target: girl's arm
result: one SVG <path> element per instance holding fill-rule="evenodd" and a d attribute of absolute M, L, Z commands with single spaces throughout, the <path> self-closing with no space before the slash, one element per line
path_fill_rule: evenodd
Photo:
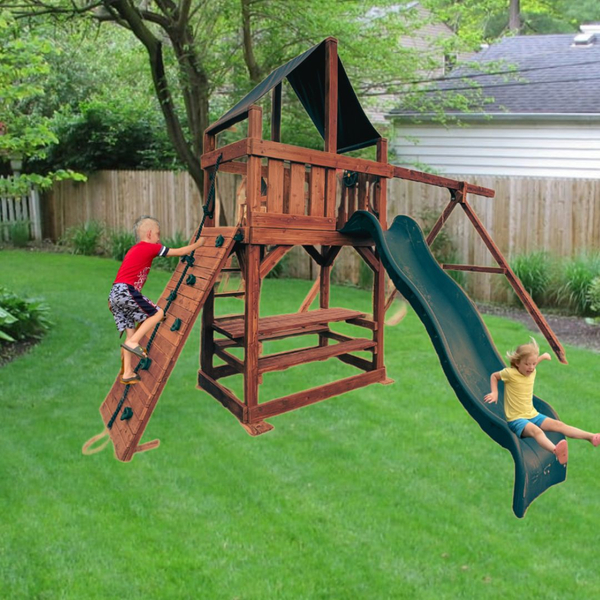
<path fill-rule="evenodd" d="M 183 247 L 177 248 L 170 248 L 168 251 L 166 256 L 184 256 L 190 253 L 195 250 L 201 246 L 205 244 L 205 238 L 200 237 L 198 241 L 192 244 Z"/>
<path fill-rule="evenodd" d="M 491 392 L 484 397 L 484 401 L 487 403 L 496 403 L 498 399 L 498 381 L 500 381 L 500 372 L 496 372 L 491 374 L 490 380 L 490 384 Z"/>
<path fill-rule="evenodd" d="M 548 353 L 544 353 L 538 357 L 536 366 L 539 365 L 542 361 L 546 360 L 550 361 L 551 359 L 551 355 Z"/>

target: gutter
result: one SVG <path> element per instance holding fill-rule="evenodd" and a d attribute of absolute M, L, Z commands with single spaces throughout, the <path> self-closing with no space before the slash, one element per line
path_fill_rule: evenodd
<path fill-rule="evenodd" d="M 514 122 L 533 121 L 542 121 L 571 122 L 575 121 L 585 123 L 595 123 L 600 121 L 600 113 L 510 113 L 502 112 L 500 113 L 447 113 L 448 118 L 460 121 L 488 122 L 497 121 L 510 121 Z M 414 124 L 425 124 L 417 122 L 419 121 L 431 124 L 442 125 L 439 121 L 439 115 L 434 113 L 407 113 L 403 114 L 389 113 L 385 115 L 385 119 L 391 121 L 402 122 Z"/>

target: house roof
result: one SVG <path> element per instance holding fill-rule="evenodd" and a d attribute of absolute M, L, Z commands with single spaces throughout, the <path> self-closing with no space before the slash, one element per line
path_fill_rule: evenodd
<path fill-rule="evenodd" d="M 440 93 L 463 93 L 469 86 L 465 76 L 481 85 L 484 95 L 490 100 L 478 114 L 495 115 L 520 115 L 535 116 L 600 115 L 600 34 L 588 45 L 575 45 L 573 34 L 507 37 L 483 50 L 467 66 L 454 70 L 449 77 L 438 82 L 436 86 Z M 400 107 L 390 112 L 392 116 L 415 115 L 415 111 L 406 111 Z M 487 69 L 499 74 L 482 75 L 479 65 L 486 65 Z M 517 69 L 514 74 L 505 73 L 511 68 Z M 462 111 L 450 110 L 446 112 L 457 114 Z"/>
<path fill-rule="evenodd" d="M 320 134 L 324 137 L 325 125 L 326 78 L 326 60 L 325 45 L 326 39 L 274 71 L 216 122 L 207 129 L 207 133 L 215 134 L 246 118 L 250 107 L 282 81 L 286 77 Z M 376 144 L 380 137 L 363 110 L 341 62 L 338 57 L 338 104 L 337 127 L 337 152 L 342 153 Z"/>

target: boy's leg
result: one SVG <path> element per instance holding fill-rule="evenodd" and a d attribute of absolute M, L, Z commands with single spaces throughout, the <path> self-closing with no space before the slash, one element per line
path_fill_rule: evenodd
<path fill-rule="evenodd" d="M 135 376 L 133 369 L 132 364 L 132 353 L 128 352 L 121 348 L 122 357 L 123 361 L 123 371 L 122 378 L 127 379 Z M 125 342 L 128 342 L 135 332 L 135 329 L 131 328 L 126 328 L 126 338 Z"/>
<path fill-rule="evenodd" d="M 162 320 L 164 313 L 163 309 L 158 308 L 156 313 L 141 323 L 137 330 L 132 330 L 133 333 L 130 337 L 128 329 L 128 335 L 124 344 L 131 348 L 138 346 L 141 340 L 156 324 Z M 127 355 L 132 353 L 126 352 Z"/>
<path fill-rule="evenodd" d="M 558 420 L 547 417 L 542 423 L 541 428 L 545 431 L 552 431 L 561 433 L 567 437 L 575 439 L 583 439 L 592 442 L 595 434 L 568 425 Z"/>

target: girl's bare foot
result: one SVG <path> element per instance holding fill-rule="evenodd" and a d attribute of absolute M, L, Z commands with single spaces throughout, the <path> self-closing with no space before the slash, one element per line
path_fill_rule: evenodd
<path fill-rule="evenodd" d="M 596 446 L 600 445 L 600 433 L 597 433 L 593 435 L 591 440 L 590 440 L 594 447 L 598 447 Z"/>
<path fill-rule="evenodd" d="M 560 464 L 565 465 L 568 459 L 568 445 L 566 440 L 561 440 L 555 447 L 554 452 Z"/>

